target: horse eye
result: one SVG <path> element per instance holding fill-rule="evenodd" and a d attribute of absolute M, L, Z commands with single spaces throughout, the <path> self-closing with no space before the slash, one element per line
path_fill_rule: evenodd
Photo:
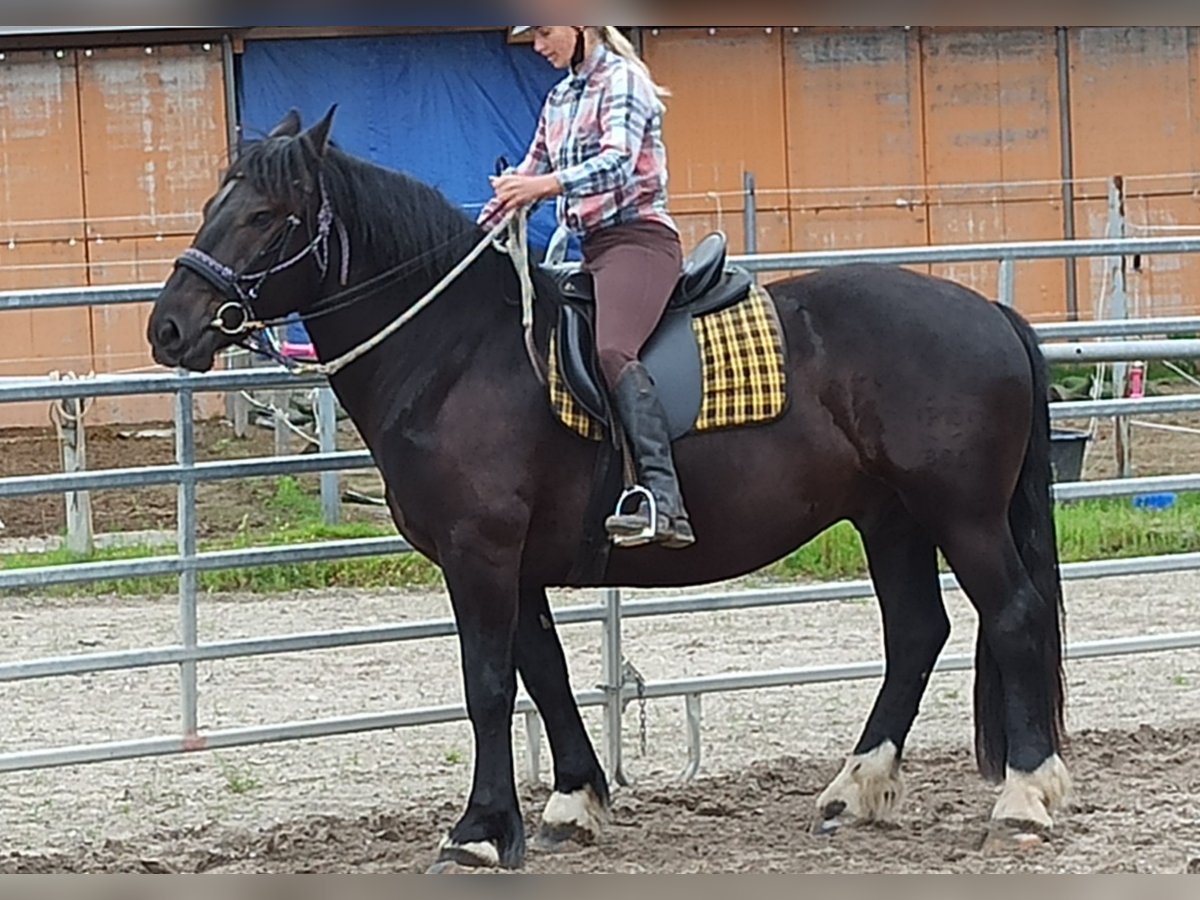
<path fill-rule="evenodd" d="M 249 220 L 249 224 L 255 227 L 264 227 L 272 223 L 275 217 L 273 212 L 268 210 L 263 210 L 252 214 Z"/>

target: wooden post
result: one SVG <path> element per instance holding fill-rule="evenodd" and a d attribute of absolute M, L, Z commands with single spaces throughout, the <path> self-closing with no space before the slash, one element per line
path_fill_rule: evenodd
<path fill-rule="evenodd" d="M 82 399 L 68 398 L 59 401 L 56 411 L 55 419 L 62 455 L 64 473 L 86 472 L 87 468 L 86 455 L 86 436 L 83 418 L 87 403 Z M 89 491 L 71 491 L 64 494 L 67 532 L 66 545 L 73 552 L 84 554 L 90 553 L 94 547 L 92 510 Z"/>

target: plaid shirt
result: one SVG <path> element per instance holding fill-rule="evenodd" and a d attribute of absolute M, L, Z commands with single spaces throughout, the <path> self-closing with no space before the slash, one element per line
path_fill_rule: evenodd
<path fill-rule="evenodd" d="M 515 173 L 532 176 L 554 172 L 564 192 L 557 199 L 558 220 L 581 237 L 609 226 L 637 221 L 655 221 L 677 230 L 667 210 L 667 180 L 666 155 L 662 137 L 662 119 L 665 108 L 644 73 L 601 44 L 575 74 L 568 75 L 551 90 L 543 107 L 534 141 Z M 479 223 L 490 228 L 498 219 L 498 202 L 493 198 L 480 213 Z"/>

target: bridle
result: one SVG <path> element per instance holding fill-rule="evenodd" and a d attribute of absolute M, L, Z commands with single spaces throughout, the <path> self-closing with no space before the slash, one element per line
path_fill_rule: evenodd
<path fill-rule="evenodd" d="M 333 375 L 383 342 L 437 298 L 489 247 L 511 256 L 521 289 L 525 344 L 535 375 L 545 384 L 545 369 L 533 341 L 533 287 L 530 274 L 526 230 L 527 208 L 505 215 L 460 261 L 417 301 L 378 332 L 333 360 L 311 364 L 299 363 L 282 355 L 269 329 L 293 321 L 307 321 L 343 309 L 381 290 L 424 259 L 458 239 L 452 239 L 413 258 L 402 262 L 348 289 L 350 250 L 348 232 L 334 212 L 323 179 L 319 177 L 320 202 L 316 232 L 309 242 L 289 258 L 282 259 L 293 233 L 304 221 L 294 213 L 287 216 L 287 228 L 269 240 L 253 260 L 268 256 L 278 246 L 276 262 L 263 270 L 238 272 L 201 250 L 189 247 L 175 260 L 175 266 L 193 272 L 219 291 L 224 299 L 207 326 L 236 339 L 239 345 L 273 360 L 294 373 Z M 338 277 L 343 290 L 322 298 L 320 308 L 267 320 L 258 320 L 252 306 L 269 276 L 292 267 L 311 254 L 324 280 L 329 268 L 329 238 L 333 228 L 337 227 L 342 260 Z M 504 244 L 499 239 L 502 232 L 509 232 L 510 240 Z"/>
<path fill-rule="evenodd" d="M 285 229 L 276 234 L 253 259 L 257 260 L 276 252 L 275 263 L 260 270 L 237 272 L 207 253 L 191 246 L 175 260 L 175 266 L 193 272 L 219 291 L 224 300 L 216 310 L 209 326 L 228 336 L 244 337 L 267 326 L 284 322 L 258 322 L 252 306 L 268 278 L 295 265 L 311 255 L 323 279 L 327 275 L 329 264 L 329 240 L 333 227 L 337 228 L 341 255 L 339 281 L 343 287 L 348 283 L 350 250 L 348 234 L 342 221 L 334 214 L 323 177 L 319 177 L 320 205 L 317 215 L 316 230 L 311 240 L 290 257 L 283 259 L 295 231 L 304 223 L 294 212 L 287 216 Z"/>

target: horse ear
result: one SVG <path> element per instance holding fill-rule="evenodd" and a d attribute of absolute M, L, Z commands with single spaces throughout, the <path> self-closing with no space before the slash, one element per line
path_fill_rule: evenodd
<path fill-rule="evenodd" d="M 305 138 L 318 158 L 323 158 L 328 147 L 332 121 L 337 105 L 333 104 L 323 118 L 304 133 Z"/>
<path fill-rule="evenodd" d="M 291 108 L 269 134 L 268 138 L 285 137 L 294 137 L 299 134 L 301 126 L 301 120 L 299 111 L 295 108 Z"/>

